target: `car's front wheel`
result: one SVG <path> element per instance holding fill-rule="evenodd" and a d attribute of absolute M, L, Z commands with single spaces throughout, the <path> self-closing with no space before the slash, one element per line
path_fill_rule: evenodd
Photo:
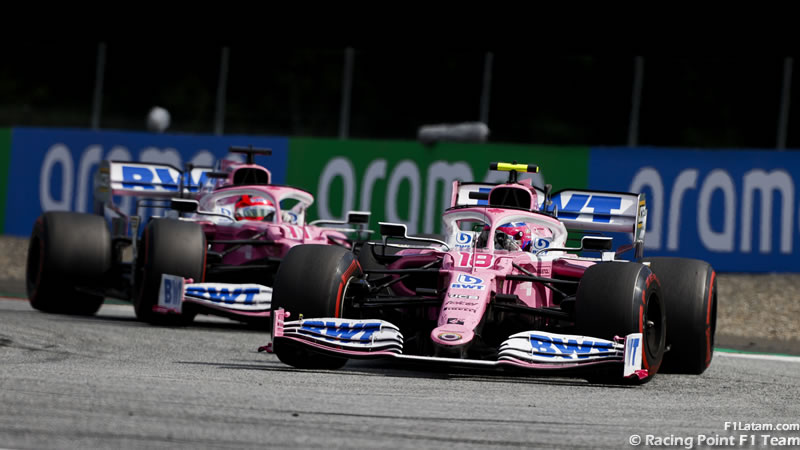
<path fill-rule="evenodd" d="M 660 369 L 665 351 L 667 323 L 661 286 L 656 276 L 647 266 L 637 263 L 609 262 L 593 265 L 587 269 L 580 281 L 576 295 L 576 323 L 579 333 L 612 341 L 616 335 L 622 337 L 632 333 L 643 333 L 642 360 L 643 369 L 648 370 L 648 376 L 642 380 L 634 379 L 627 381 L 635 383 L 642 383 L 650 381 Z M 590 377 L 591 381 L 614 382 L 624 382 L 621 366 L 610 371 L 600 371 Z"/>
<path fill-rule="evenodd" d="M 291 314 L 288 320 L 293 321 L 301 318 L 332 318 L 345 317 L 347 305 L 345 300 L 348 283 L 352 280 L 363 276 L 361 268 L 354 254 L 345 248 L 336 246 L 314 245 L 300 245 L 291 249 L 281 263 L 273 289 L 272 311 L 282 308 Z M 316 353 L 301 344 L 293 342 L 288 338 L 274 342 L 274 352 L 282 362 L 297 368 L 310 369 L 336 369 L 346 365 L 347 359 Z"/>
<path fill-rule="evenodd" d="M 717 312 L 717 300 L 716 275 L 712 267 L 706 262 L 694 259 L 661 257 L 653 257 L 642 260 L 650 263 L 650 268 L 658 277 L 662 284 L 666 315 L 669 325 L 666 338 L 669 348 L 664 357 L 664 371 L 674 373 L 701 374 L 709 367 L 713 354 Z"/>
<path fill-rule="evenodd" d="M 186 310 L 179 316 L 167 316 L 153 311 L 158 302 L 159 291 L 163 274 L 175 275 L 190 278 L 196 283 L 204 281 L 206 262 L 206 239 L 202 227 L 195 223 L 169 219 L 156 218 L 152 220 L 144 230 L 137 261 L 136 281 L 133 302 L 136 315 L 139 320 L 152 323 L 178 325 L 189 323 L 194 316 L 194 311 Z"/>

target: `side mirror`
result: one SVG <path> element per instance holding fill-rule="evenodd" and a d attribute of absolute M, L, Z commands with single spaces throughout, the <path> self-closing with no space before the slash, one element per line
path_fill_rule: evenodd
<path fill-rule="evenodd" d="M 481 200 L 488 200 L 489 198 L 489 193 L 487 192 L 469 192 L 468 197 L 468 198 L 472 199 Z"/>
<path fill-rule="evenodd" d="M 589 236 L 584 236 L 581 240 L 581 245 L 583 250 L 604 251 L 610 251 L 612 248 L 612 243 L 613 239 L 611 237 Z"/>
<path fill-rule="evenodd" d="M 407 228 L 405 224 L 390 223 L 384 222 L 379 222 L 380 231 L 383 236 L 389 237 L 406 238 L 407 236 Z"/>
<path fill-rule="evenodd" d="M 362 211 L 350 211 L 347 215 L 347 223 L 352 224 L 365 224 L 369 223 L 371 213 Z"/>
<path fill-rule="evenodd" d="M 198 200 L 188 199 L 172 198 L 170 202 L 170 208 L 177 211 L 181 212 L 190 213 L 194 213 L 198 211 L 199 205 Z"/>

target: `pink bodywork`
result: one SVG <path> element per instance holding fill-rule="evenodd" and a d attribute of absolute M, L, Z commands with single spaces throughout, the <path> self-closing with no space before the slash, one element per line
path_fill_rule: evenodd
<path fill-rule="evenodd" d="M 430 311 L 438 320 L 437 326 L 431 333 L 431 339 L 439 345 L 457 348 L 469 343 L 473 338 L 475 329 L 483 318 L 493 294 L 515 294 L 527 307 L 538 308 L 553 306 L 552 291 L 540 283 L 526 281 L 506 280 L 507 275 L 526 275 L 511 265 L 515 263 L 537 277 L 551 278 L 555 275 L 579 278 L 594 261 L 576 259 L 565 253 L 557 257 L 537 257 L 531 252 L 496 249 L 492 238 L 485 248 L 464 249 L 454 248 L 446 252 L 434 250 L 404 249 L 397 253 L 405 256 L 388 267 L 392 269 L 419 267 L 439 257 L 443 257 L 440 273 L 439 289 L 445 291 L 442 309 Z M 482 216 L 486 223 L 491 224 L 492 229 L 511 220 L 530 223 L 534 239 L 540 238 L 553 239 L 556 248 L 565 246 L 566 231 L 563 225 L 556 219 L 546 215 L 520 210 L 476 206 L 467 208 L 450 209 L 443 214 L 444 224 L 475 213 Z M 401 282 L 393 287 L 399 295 L 417 295 Z"/>
<path fill-rule="evenodd" d="M 243 194 L 259 195 L 265 197 L 275 205 L 276 211 L 272 222 L 242 220 L 242 221 L 227 220 L 223 218 L 198 215 L 196 221 L 202 225 L 208 240 L 227 240 L 260 239 L 270 243 L 266 245 L 245 245 L 223 256 L 223 264 L 239 265 L 255 259 L 270 257 L 283 258 L 293 246 L 304 244 L 316 244 L 331 245 L 330 238 L 343 243 L 347 241 L 347 235 L 337 231 L 305 224 L 305 219 L 299 219 L 300 225 L 284 222 L 281 201 L 289 198 L 306 202 L 308 207 L 314 199 L 310 194 L 302 190 L 291 187 L 270 185 L 250 185 L 226 187 L 199 196 L 200 210 L 219 212 L 227 206 L 232 211 L 231 202 Z M 231 247 L 231 244 L 212 244 L 210 251 L 219 252 Z"/>

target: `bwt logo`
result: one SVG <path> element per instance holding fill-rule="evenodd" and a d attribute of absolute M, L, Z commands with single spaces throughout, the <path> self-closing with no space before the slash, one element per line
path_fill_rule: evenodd
<path fill-rule="evenodd" d="M 629 365 L 633 365 L 635 363 L 636 359 L 636 352 L 638 351 L 640 342 L 640 338 L 633 338 L 630 342 L 630 353 L 629 351 L 630 357 L 628 363 Z"/>
<path fill-rule="evenodd" d="M 233 304 L 239 303 L 246 304 L 252 304 L 255 295 L 259 293 L 259 289 L 255 288 L 238 288 L 231 290 L 227 288 L 201 287 L 190 287 L 186 288 L 186 295 L 189 295 L 213 301 L 218 303 Z M 241 302 L 239 298 L 244 297 Z"/>
<path fill-rule="evenodd" d="M 121 167 L 122 171 L 122 188 L 131 189 L 168 191 L 178 191 L 181 181 L 182 176 L 179 172 L 167 168 L 135 166 L 125 165 Z M 189 180 L 184 180 L 184 187 L 189 189 L 192 192 L 197 192 L 200 186 L 204 185 L 208 178 L 207 175 L 208 171 L 202 171 L 198 178 L 194 179 L 190 175 Z M 194 172 L 192 175 L 198 175 Z"/>
<path fill-rule="evenodd" d="M 380 330 L 381 325 L 379 322 L 371 323 L 343 323 L 316 321 L 304 321 L 300 329 L 332 338 L 350 340 L 365 341 L 369 341 L 373 334 Z M 360 333 L 364 333 L 357 338 L 355 337 Z M 336 339 L 327 339 L 332 341 Z"/>
<path fill-rule="evenodd" d="M 551 337 L 534 334 L 529 334 L 529 341 L 534 352 L 546 357 L 552 357 L 559 356 L 567 358 L 576 357 L 580 359 L 588 358 L 590 353 L 598 353 L 601 348 L 610 348 L 609 344 L 587 340 L 579 341 L 575 339 L 568 339 L 566 342 L 560 338 L 556 337 Z"/>
<path fill-rule="evenodd" d="M 484 281 L 482 279 L 468 275 L 462 274 L 460 274 L 458 278 L 459 283 L 476 284 L 483 284 Z"/>
<path fill-rule="evenodd" d="M 665 191 L 665 184 L 659 171 L 652 167 L 643 167 L 637 171 L 631 182 L 629 191 L 639 192 L 648 187 L 652 192 L 648 199 L 648 212 L 646 248 L 656 250 L 663 249 L 674 251 L 679 250 L 681 239 L 680 232 L 695 229 L 702 245 L 709 251 L 731 253 L 735 251 L 737 226 L 739 230 L 738 249 L 745 254 L 753 252 L 754 231 L 753 222 L 757 216 L 760 223 L 758 247 L 759 253 L 768 254 L 773 252 L 773 221 L 779 216 L 780 254 L 792 254 L 795 207 L 795 186 L 792 178 L 786 170 L 778 169 L 768 172 L 759 168 L 746 171 L 740 179 L 740 190 L 727 170 L 716 168 L 701 177 L 699 169 L 683 169 L 672 182 L 670 192 Z M 682 217 L 682 205 L 696 198 L 697 210 L 689 217 Z M 711 223 L 712 217 L 722 217 L 722 227 L 715 230 Z M 755 211 L 755 198 L 760 198 L 760 211 Z M 711 201 L 715 197 L 723 201 Z"/>
<path fill-rule="evenodd" d="M 451 288 L 458 289 L 484 290 L 486 287 L 483 283 L 485 282 L 480 278 L 464 274 L 460 274 L 457 279 L 457 283 L 451 284 Z"/>
<path fill-rule="evenodd" d="M 473 236 L 469 233 L 463 232 L 459 232 L 456 239 L 457 248 L 467 248 L 471 247 L 471 244 L 473 240 Z"/>
<path fill-rule="evenodd" d="M 182 298 L 182 294 L 181 290 L 182 280 L 178 279 L 164 278 L 164 303 L 166 306 L 175 305 L 180 305 Z"/>
<path fill-rule="evenodd" d="M 558 210 L 558 218 L 577 220 L 580 213 L 593 214 L 591 222 L 606 223 L 610 223 L 611 215 L 620 212 L 622 201 L 621 197 L 615 196 L 582 194 L 572 194 L 565 203 L 561 195 L 554 197 L 548 211 Z"/>

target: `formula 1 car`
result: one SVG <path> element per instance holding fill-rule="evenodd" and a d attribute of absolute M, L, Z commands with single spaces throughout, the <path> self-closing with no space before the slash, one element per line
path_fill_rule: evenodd
<path fill-rule="evenodd" d="M 297 188 L 272 184 L 270 171 L 254 162 L 255 154 L 270 155 L 271 150 L 234 147 L 229 152 L 245 154 L 246 163 L 225 159 L 219 161 L 215 171 L 208 167 L 188 167 L 185 172 L 166 164 L 103 161 L 95 177 L 95 210 L 93 214 L 66 212 L 46 212 L 37 219 L 30 238 L 27 266 L 27 287 L 30 303 L 36 309 L 47 312 L 89 315 L 96 313 L 107 296 L 132 301 L 138 320 L 174 324 L 188 323 L 199 313 L 219 315 L 246 322 L 260 322 L 268 319 L 275 273 L 282 259 L 293 246 L 310 243 L 353 251 L 368 235 L 369 212 L 349 212 L 348 221 L 316 221 L 306 225 L 305 212 L 314 200 L 310 193 Z M 142 228 L 142 215 L 128 216 L 114 201 L 114 196 L 138 196 L 137 211 L 167 211 L 161 216 L 154 215 Z M 105 215 L 110 216 L 110 229 Z"/>
<path fill-rule="evenodd" d="M 351 358 L 388 358 L 494 368 L 518 368 L 580 377 L 600 382 L 643 383 L 651 380 L 663 365 L 676 372 L 700 374 L 709 366 L 712 357 L 716 312 L 716 272 L 704 261 L 675 258 L 642 258 L 647 213 L 644 194 L 570 190 L 552 193 L 549 184 L 541 191 L 528 180 L 518 181 L 518 172 L 537 172 L 537 165 L 492 162 L 491 169 L 509 171 L 509 182 L 498 184 L 454 182 L 451 206 L 442 214 L 446 240 L 408 236 L 404 224 L 380 223 L 383 241 L 372 241 L 357 255 L 340 247 L 305 245 L 293 248 L 282 262 L 274 288 L 272 342 L 263 348 L 276 354 L 281 361 L 297 368 L 340 368 Z M 631 233 L 632 243 L 613 248 L 612 238 L 601 233 Z M 579 246 L 567 246 L 571 231 L 581 236 Z M 617 259 L 631 250 L 638 262 Z"/>

